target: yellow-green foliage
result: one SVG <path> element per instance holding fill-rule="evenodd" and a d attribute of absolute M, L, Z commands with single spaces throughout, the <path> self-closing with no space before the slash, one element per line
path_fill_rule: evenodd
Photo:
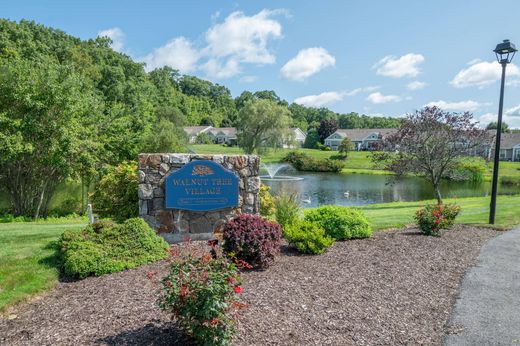
<path fill-rule="evenodd" d="M 371 228 L 367 219 L 363 213 L 357 209 L 340 206 L 327 205 L 314 209 L 307 209 L 305 212 L 305 220 L 307 221 L 319 223 L 325 230 L 326 234 L 338 240 L 370 237 L 372 233 Z"/>
<path fill-rule="evenodd" d="M 270 187 L 264 184 L 261 184 L 260 189 L 259 195 L 260 199 L 260 214 L 265 217 L 269 218 L 275 214 L 275 207 L 274 200 L 272 196 L 269 191 Z"/>
<path fill-rule="evenodd" d="M 333 245 L 335 241 L 334 238 L 327 236 L 324 229 L 317 223 L 300 220 L 286 226 L 283 231 L 284 237 L 286 240 L 300 252 L 308 254 L 323 254 L 327 249 Z"/>
<path fill-rule="evenodd" d="M 104 217 L 111 217 L 118 221 L 122 221 L 126 219 L 138 216 L 138 189 L 137 162 L 133 161 L 125 161 L 115 167 L 110 168 L 107 174 L 102 177 L 96 187 L 95 191 L 92 195 L 92 199 L 95 209 Z"/>
<path fill-rule="evenodd" d="M 83 278 L 89 276 L 97 276 L 120 271 L 166 258 L 168 254 L 169 245 L 160 237 L 140 218 L 134 218 L 126 221 L 122 224 L 108 223 L 96 223 L 88 226 L 80 232 L 74 231 L 65 231 L 58 242 L 64 271 L 68 276 Z"/>

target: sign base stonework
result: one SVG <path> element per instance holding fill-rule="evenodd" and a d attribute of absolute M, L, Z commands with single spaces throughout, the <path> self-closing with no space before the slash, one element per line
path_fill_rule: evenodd
<path fill-rule="evenodd" d="M 257 214 L 259 210 L 259 196 L 260 180 L 259 176 L 260 158 L 256 156 L 244 155 L 209 155 L 187 154 L 140 154 L 138 175 L 139 183 L 139 215 L 160 235 L 171 243 L 181 242 L 189 238 L 193 240 L 205 240 L 214 239 L 220 228 L 227 220 L 241 213 Z M 193 161 L 198 161 L 202 164 L 211 161 L 207 166 L 219 165 L 227 172 L 231 171 L 238 179 L 238 203 L 234 206 L 216 210 L 200 211 L 167 208 L 166 205 L 181 205 L 172 202 L 176 197 L 167 183 L 173 184 L 175 173 L 185 166 L 193 166 Z M 175 184 L 187 184 L 185 193 L 214 193 L 216 189 L 210 189 L 206 184 L 219 183 L 220 176 L 207 175 L 201 180 L 200 175 L 192 179 L 175 179 Z M 227 198 L 231 197 L 223 185 L 222 190 Z M 208 209 L 216 206 L 208 202 Z M 170 194 L 166 203 L 167 192 Z M 218 169 L 212 169 L 218 173 Z M 199 201 L 201 196 L 197 194 Z"/>

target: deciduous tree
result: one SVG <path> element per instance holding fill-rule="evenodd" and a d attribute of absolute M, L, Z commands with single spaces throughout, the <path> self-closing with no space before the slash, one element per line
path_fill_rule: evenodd
<path fill-rule="evenodd" d="M 240 110 L 237 129 L 238 145 L 248 154 L 260 151 L 266 148 L 280 146 L 287 132 L 290 121 L 290 114 L 287 108 L 269 100 L 260 99 L 253 102 L 249 102 Z"/>
<path fill-rule="evenodd" d="M 436 107 L 426 107 L 406 117 L 397 132 L 387 137 L 383 142 L 382 147 L 386 152 L 373 154 L 373 160 L 384 168 L 394 172 L 397 179 L 406 174 L 417 174 L 425 178 L 433 188 L 438 204 L 442 204 L 442 198 L 440 190 L 440 183 L 442 178 L 451 175 L 460 157 L 467 155 L 473 149 L 484 144 L 488 141 L 488 137 L 484 131 L 480 129 L 469 112 L 459 113 L 446 112 Z"/>

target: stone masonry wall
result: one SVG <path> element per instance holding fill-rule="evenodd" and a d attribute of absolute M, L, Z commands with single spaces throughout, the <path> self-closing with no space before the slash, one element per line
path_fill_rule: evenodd
<path fill-rule="evenodd" d="M 139 197 L 139 215 L 154 229 L 170 243 L 180 242 L 188 237 L 194 240 L 206 240 L 215 238 L 215 234 L 225 222 L 234 216 L 243 213 L 251 213 L 255 214 L 259 212 L 259 196 L 260 180 L 259 176 L 260 158 L 256 156 L 240 155 L 209 155 L 187 154 L 140 154 L 138 171 L 139 187 L 138 193 Z M 170 174 L 190 162 L 197 160 L 210 160 L 222 165 L 223 167 L 236 172 L 239 177 L 239 207 L 206 212 L 197 212 L 172 209 L 165 209 L 164 196 L 164 180 Z"/>

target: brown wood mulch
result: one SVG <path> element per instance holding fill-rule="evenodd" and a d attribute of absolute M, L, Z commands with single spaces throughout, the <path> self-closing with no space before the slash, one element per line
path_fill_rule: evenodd
<path fill-rule="evenodd" d="M 241 316 L 238 335 L 233 343 L 239 345 L 440 345 L 462 276 L 467 268 L 474 263 L 483 242 L 496 235 L 496 231 L 465 226 L 457 226 L 440 237 L 423 236 L 413 229 L 377 233 L 370 239 L 339 242 L 325 254 L 320 256 L 303 256 L 285 248 L 275 264 L 265 271 L 252 271 L 243 274 L 243 293 L 241 298 L 247 305 Z M 59 282 L 55 290 L 27 304 L 14 308 L 8 316 L 0 317 L 0 345 L 184 345 L 189 344 L 168 317 L 157 308 L 154 301 L 154 288 L 147 276 L 148 272 L 163 272 L 167 263 L 161 262 L 120 273 L 71 282 Z"/>

